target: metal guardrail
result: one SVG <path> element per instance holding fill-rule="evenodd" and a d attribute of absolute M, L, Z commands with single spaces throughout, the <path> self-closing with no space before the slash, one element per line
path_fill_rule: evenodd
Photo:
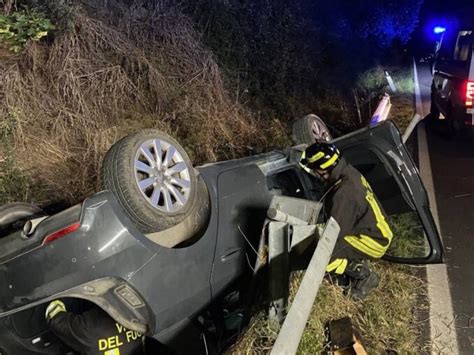
<path fill-rule="evenodd" d="M 269 323 L 277 327 L 284 321 L 287 311 L 289 288 L 290 260 L 289 256 L 290 252 L 298 253 L 298 251 L 304 250 L 315 237 L 316 225 L 317 220 L 322 207 L 320 202 L 284 196 L 274 196 L 267 212 L 268 242 L 269 282 L 270 302 L 268 316 Z"/>
<path fill-rule="evenodd" d="M 338 224 L 335 219 L 331 217 L 326 226 L 323 233 L 320 238 L 316 249 L 313 255 L 294 300 L 279 333 L 271 352 L 272 355 L 289 354 L 295 354 L 297 350 L 313 305 L 323 279 L 326 269 L 331 257 L 340 229 Z"/>
<path fill-rule="evenodd" d="M 407 143 L 406 142 L 416 126 L 421 120 L 422 119 L 420 115 L 419 114 L 415 114 L 413 118 L 407 127 L 402 137 L 402 138 L 403 143 Z"/>
<path fill-rule="evenodd" d="M 392 92 L 396 92 L 397 90 L 394 82 L 390 74 L 386 69 L 384 72 L 384 73 L 388 84 Z"/>

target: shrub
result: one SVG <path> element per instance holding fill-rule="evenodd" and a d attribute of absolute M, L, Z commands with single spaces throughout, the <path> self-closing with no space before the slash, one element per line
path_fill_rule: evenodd
<path fill-rule="evenodd" d="M 55 27 L 47 17 L 43 13 L 25 8 L 23 10 L 15 11 L 7 15 L 0 15 L 0 40 L 11 45 L 9 49 L 17 54 L 21 50 L 28 41 L 38 41 L 42 38 L 48 35 L 49 32 L 55 29 Z"/>

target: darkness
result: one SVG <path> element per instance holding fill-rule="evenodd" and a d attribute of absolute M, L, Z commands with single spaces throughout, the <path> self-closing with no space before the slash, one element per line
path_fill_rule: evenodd
<path fill-rule="evenodd" d="M 243 99 L 247 106 L 265 118 L 280 117 L 286 121 L 316 111 L 340 131 L 352 131 L 358 120 L 354 116 L 352 89 L 359 85 L 359 76 L 379 65 L 398 65 L 408 55 L 404 50 L 418 22 L 420 8 L 424 0 L 376 0 L 371 2 L 364 0 L 349 1 L 345 0 L 317 0 L 277 1 L 257 0 L 249 2 L 237 0 L 202 0 L 194 1 L 186 0 L 182 3 L 185 12 L 190 15 L 197 28 L 203 35 L 203 42 L 214 54 L 220 66 L 226 70 L 229 86 L 235 86 L 234 91 L 245 89 Z"/>
<path fill-rule="evenodd" d="M 435 46 L 435 42 L 440 38 L 432 32 L 435 26 L 442 26 L 446 28 L 448 33 L 450 29 L 461 27 L 474 27 L 474 1 L 470 0 L 451 0 L 447 1 L 433 0 L 425 0 L 421 9 L 418 25 L 412 36 L 412 40 L 409 42 L 408 47 L 413 54 L 419 58 L 427 55 L 431 53 Z"/>

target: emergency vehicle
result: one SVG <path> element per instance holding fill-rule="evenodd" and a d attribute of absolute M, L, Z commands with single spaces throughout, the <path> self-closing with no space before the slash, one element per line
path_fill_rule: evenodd
<path fill-rule="evenodd" d="M 467 27 L 459 27 L 455 30 L 446 29 L 446 33 L 443 33 L 438 43 L 431 90 L 431 118 L 445 121 L 451 133 L 456 134 L 468 131 L 474 126 L 474 108 L 473 104 L 474 98 L 474 25 Z"/>

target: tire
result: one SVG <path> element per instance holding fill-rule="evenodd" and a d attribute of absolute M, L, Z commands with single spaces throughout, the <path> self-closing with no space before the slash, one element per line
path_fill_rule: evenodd
<path fill-rule="evenodd" d="M 464 123 L 462 119 L 462 114 L 458 111 L 460 110 L 456 110 L 452 103 L 450 103 L 449 110 L 446 117 L 446 122 L 448 126 L 448 131 L 451 139 L 452 138 L 457 137 L 462 135 L 466 132 L 465 131 Z"/>
<path fill-rule="evenodd" d="M 437 107 L 435 101 L 435 96 L 432 88 L 431 95 L 430 112 L 429 119 L 432 121 L 436 121 L 438 120 L 440 116 L 440 112 Z"/>
<path fill-rule="evenodd" d="M 328 128 L 321 118 L 314 114 L 310 114 L 294 121 L 292 129 L 292 137 L 295 144 L 312 144 L 318 141 L 328 142 L 333 139 L 331 134 Z"/>
<path fill-rule="evenodd" d="M 8 235 L 17 230 L 21 229 L 26 221 L 32 219 L 44 216 L 45 214 L 40 208 L 34 205 L 26 203 L 18 202 L 16 203 L 11 203 L 4 205 L 0 207 L 0 238 Z"/>
<path fill-rule="evenodd" d="M 195 201 L 197 197 L 197 179 L 195 171 L 187 154 L 178 142 L 163 132 L 153 129 L 148 129 L 126 137 L 115 143 L 107 153 L 104 159 L 101 172 L 101 184 L 104 189 L 109 190 L 115 195 L 127 215 L 142 233 L 152 233 L 167 229 L 179 223 L 189 215 L 195 207 Z"/>
<path fill-rule="evenodd" d="M 202 235 L 208 223 L 210 216 L 210 201 L 207 187 L 202 177 L 198 175 L 198 180 L 196 198 L 190 212 L 181 222 L 165 230 L 153 233 L 146 234 L 147 238 L 160 245 L 168 248 L 188 246 L 198 240 Z"/>

